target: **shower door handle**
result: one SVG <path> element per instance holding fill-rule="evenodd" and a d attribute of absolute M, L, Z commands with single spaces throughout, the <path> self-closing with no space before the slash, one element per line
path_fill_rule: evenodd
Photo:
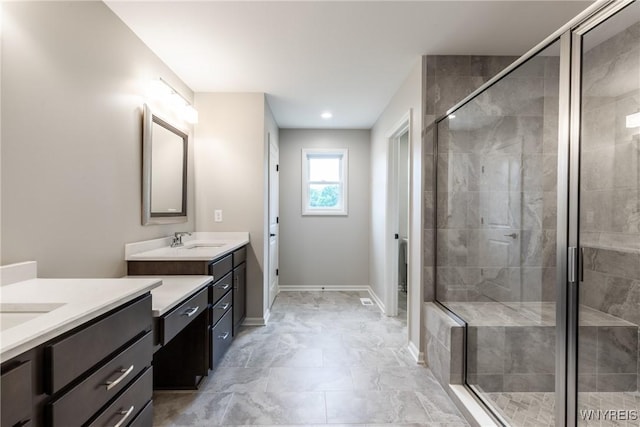
<path fill-rule="evenodd" d="M 515 233 L 507 234 L 503 235 L 506 237 L 511 237 L 509 238 L 516 239 L 518 236 L 518 234 L 514 232 Z"/>

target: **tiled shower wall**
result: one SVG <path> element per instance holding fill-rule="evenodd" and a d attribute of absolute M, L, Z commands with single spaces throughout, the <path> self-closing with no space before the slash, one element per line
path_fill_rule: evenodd
<path fill-rule="evenodd" d="M 434 161 L 435 135 L 435 120 L 464 98 L 518 58 L 517 57 L 503 56 L 487 56 L 425 55 L 423 59 L 423 128 L 424 206 L 423 264 L 424 268 L 423 277 L 424 295 L 425 301 L 434 301 L 435 297 L 434 242 L 434 233 L 436 222 L 434 209 L 435 191 Z"/>
<path fill-rule="evenodd" d="M 534 57 L 482 93 L 456 112 L 455 117 L 441 122 L 438 128 L 437 259 L 437 293 L 441 301 L 499 302 L 552 300 L 554 295 L 555 257 L 558 84 L 559 57 L 546 55 Z"/>
<path fill-rule="evenodd" d="M 581 189 L 581 244 L 584 248 L 584 280 L 581 286 L 581 303 L 631 323 L 634 327 L 612 329 L 606 334 L 590 334 L 587 328 L 581 328 L 580 342 L 585 355 L 593 354 L 593 349 L 609 347 L 607 357 L 583 358 L 579 367 L 583 390 L 616 391 L 631 391 L 640 389 L 640 368 L 638 328 L 640 321 L 640 197 L 640 136 L 638 128 L 626 128 L 625 116 L 640 111 L 640 78 L 635 70 L 640 69 L 640 22 L 594 47 L 588 46 L 584 54 Z"/>

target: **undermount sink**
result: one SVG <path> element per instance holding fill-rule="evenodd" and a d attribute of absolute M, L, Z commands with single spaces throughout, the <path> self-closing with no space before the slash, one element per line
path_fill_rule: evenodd
<path fill-rule="evenodd" d="M 0 303 L 0 330 L 6 330 L 31 320 L 39 316 L 50 312 L 64 305 L 64 303 Z"/>
<path fill-rule="evenodd" d="M 226 245 L 226 243 L 217 243 L 211 242 L 213 243 L 200 243 L 186 244 L 184 245 L 184 249 L 209 248 L 217 248 L 222 247 Z"/>

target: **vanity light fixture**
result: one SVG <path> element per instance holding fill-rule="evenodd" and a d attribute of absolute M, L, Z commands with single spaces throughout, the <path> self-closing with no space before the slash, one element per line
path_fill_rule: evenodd
<path fill-rule="evenodd" d="M 163 79 L 159 78 L 152 81 L 149 87 L 150 96 L 160 101 L 175 111 L 186 121 L 191 124 L 198 123 L 198 111 L 191 105 L 187 99 L 183 96 Z"/>
<path fill-rule="evenodd" d="M 626 116 L 626 128 L 640 128 L 640 112 L 635 112 L 637 113 L 631 114 Z"/>
<path fill-rule="evenodd" d="M 333 116 L 332 112 L 326 111 L 321 114 L 321 118 L 327 120 L 332 118 Z"/>

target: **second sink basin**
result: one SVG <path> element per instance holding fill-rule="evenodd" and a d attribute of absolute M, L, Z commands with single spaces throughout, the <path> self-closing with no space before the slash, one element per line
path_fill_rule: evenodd
<path fill-rule="evenodd" d="M 196 243 L 188 244 L 188 243 L 184 245 L 184 249 L 209 248 L 217 248 L 222 247 L 226 245 L 226 243 L 218 243 L 214 242 L 208 243 L 204 242 L 202 243 Z"/>
<path fill-rule="evenodd" d="M 64 303 L 0 303 L 0 330 L 6 330 L 31 320 L 43 314 L 45 314 L 58 308 L 64 305 Z"/>

